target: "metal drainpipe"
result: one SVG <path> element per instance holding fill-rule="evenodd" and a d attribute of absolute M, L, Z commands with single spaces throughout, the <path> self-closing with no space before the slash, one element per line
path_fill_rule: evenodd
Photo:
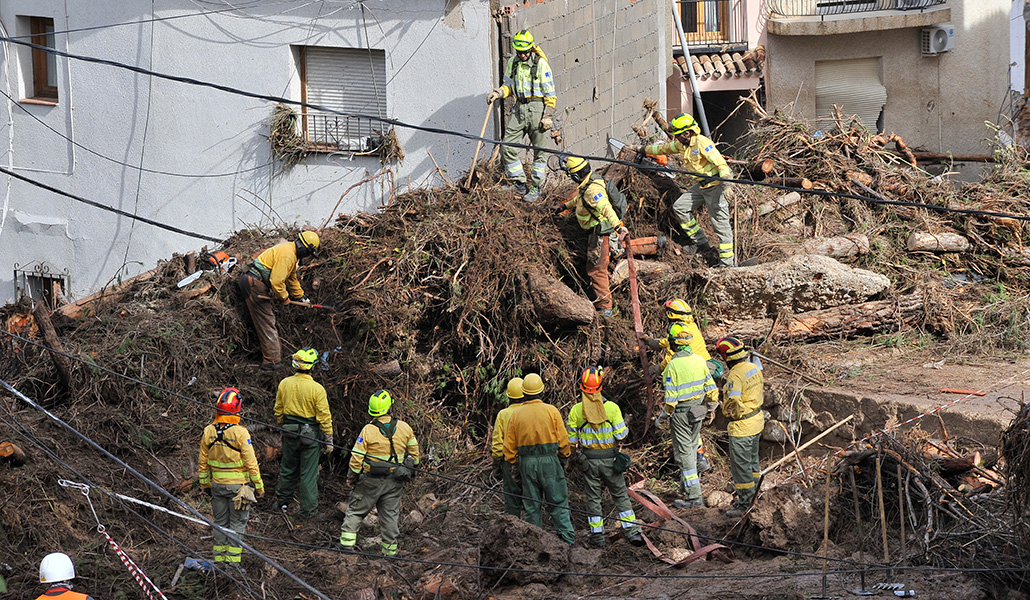
<path fill-rule="evenodd" d="M 710 133 L 705 114 L 703 105 L 698 87 L 695 72 L 690 57 L 689 51 L 677 8 L 675 2 L 672 8 L 673 18 L 680 40 L 692 88 L 694 101 L 698 111 L 700 125 L 703 133 L 706 137 L 710 137 Z"/>

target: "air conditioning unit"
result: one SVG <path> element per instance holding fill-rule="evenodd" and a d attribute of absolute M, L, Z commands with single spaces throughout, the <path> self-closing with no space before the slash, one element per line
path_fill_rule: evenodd
<path fill-rule="evenodd" d="M 922 56 L 935 56 L 942 53 L 954 51 L 955 45 L 955 37 L 953 25 L 949 23 L 922 28 L 920 42 Z"/>

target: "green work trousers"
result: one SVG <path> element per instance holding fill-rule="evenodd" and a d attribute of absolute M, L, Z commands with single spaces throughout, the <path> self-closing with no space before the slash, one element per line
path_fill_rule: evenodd
<path fill-rule="evenodd" d="M 522 489 L 525 521 L 542 528 L 541 500 L 548 502 L 547 510 L 551 516 L 558 536 L 567 543 L 574 544 L 574 531 L 571 520 L 568 502 L 568 491 L 565 473 L 556 455 L 524 456 L 520 454 L 518 460 L 522 483 Z"/>
<path fill-rule="evenodd" d="M 681 228 L 694 244 L 701 247 L 710 245 L 694 214 L 702 205 L 706 206 L 712 227 L 719 239 L 718 252 L 720 263 L 724 266 L 735 266 L 733 246 L 733 235 L 728 206 L 723 194 L 723 185 L 719 184 L 703 189 L 695 183 L 672 204 L 672 211 Z"/>
<path fill-rule="evenodd" d="M 542 148 L 548 133 L 540 130 L 540 122 L 543 115 L 544 105 L 541 100 L 522 103 L 516 103 L 509 117 L 503 139 L 505 143 L 522 143 L 525 136 L 529 135 L 529 144 L 537 148 Z M 508 177 L 514 181 L 526 183 L 527 179 L 520 156 L 521 148 L 506 145 L 501 148 L 501 158 Z M 532 187 L 542 188 L 546 176 L 547 154 L 542 150 L 533 150 Z"/>
<path fill-rule="evenodd" d="M 641 532 L 641 528 L 637 522 L 629 497 L 624 473 L 616 473 L 614 469 L 613 457 L 606 458 L 585 458 L 582 469 L 585 485 L 585 501 L 590 534 L 604 534 L 602 503 L 602 495 L 605 488 L 611 493 L 621 527 L 626 535 L 630 535 Z"/>
<path fill-rule="evenodd" d="M 282 453 L 279 482 L 276 491 L 276 497 L 280 505 L 289 503 L 296 492 L 300 507 L 299 518 L 304 519 L 313 517 L 317 513 L 318 497 L 317 481 L 322 435 L 316 424 L 291 422 L 287 420 L 282 426 L 285 431 L 282 436 Z"/>
<path fill-rule="evenodd" d="M 341 530 L 340 544 L 347 549 L 353 549 L 356 544 L 357 534 L 364 518 L 375 507 L 381 526 L 381 551 L 384 556 L 396 556 L 398 547 L 401 498 L 404 482 L 388 477 L 374 477 L 364 474 L 359 479 L 351 493 L 344 521 Z"/>
<path fill-rule="evenodd" d="M 241 484 L 217 484 L 213 483 L 211 487 L 211 501 L 214 523 L 227 530 L 234 532 L 239 537 L 245 533 L 249 515 L 249 504 L 246 509 L 236 510 L 233 504 L 233 499 L 242 486 Z M 213 558 L 215 563 L 224 563 L 237 566 L 241 563 L 242 547 L 237 542 L 230 539 L 227 535 L 216 528 L 212 528 L 213 542 Z"/>
<path fill-rule="evenodd" d="M 750 436 L 737 437 L 729 436 L 729 454 L 731 474 L 735 488 L 735 506 L 746 509 L 750 506 L 756 492 L 756 487 L 761 474 L 761 470 L 759 462 L 759 444 L 761 432 Z"/>
<path fill-rule="evenodd" d="M 686 499 L 691 500 L 702 498 L 702 490 L 697 470 L 697 450 L 700 444 L 700 431 L 702 424 L 701 420 L 693 421 L 688 411 L 675 411 L 670 417 L 674 458 L 680 469 L 680 483 Z"/>
<path fill-rule="evenodd" d="M 522 488 L 520 484 L 513 479 L 511 472 L 511 464 L 506 461 L 502 460 L 501 464 L 502 482 L 502 489 L 504 493 L 504 501 L 505 513 L 521 518 L 523 511 Z"/>

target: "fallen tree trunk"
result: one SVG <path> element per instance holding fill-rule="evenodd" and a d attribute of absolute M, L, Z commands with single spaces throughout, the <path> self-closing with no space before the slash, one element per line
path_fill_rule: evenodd
<path fill-rule="evenodd" d="M 909 294 L 894 300 L 873 301 L 783 316 L 777 319 L 751 319 L 738 321 L 724 325 L 718 324 L 709 326 L 706 330 L 707 337 L 719 337 L 730 334 L 747 342 L 766 341 L 810 341 L 827 338 L 840 338 L 911 327 L 923 314 L 924 307 L 922 294 Z"/>
<path fill-rule="evenodd" d="M 33 316 L 43 334 L 48 350 L 57 370 L 61 382 L 66 390 L 72 390 L 71 361 L 64 353 L 64 349 L 51 321 L 49 309 L 44 302 L 35 302 L 33 309 Z"/>
<path fill-rule="evenodd" d="M 55 311 L 71 318 L 77 318 L 81 316 L 83 312 L 90 304 L 105 301 L 120 301 L 133 283 L 147 280 L 158 272 L 156 268 L 126 280 L 120 284 L 112 288 L 106 288 L 70 304 L 63 305 Z"/>
<path fill-rule="evenodd" d="M 866 235 L 859 233 L 853 233 L 843 236 L 824 238 L 814 238 L 806 241 L 799 246 L 796 254 L 812 254 L 826 256 L 837 259 L 842 258 L 848 258 L 868 254 L 870 250 L 870 244 Z"/>
<path fill-rule="evenodd" d="M 674 272 L 674 268 L 668 263 L 653 261 L 643 261 L 638 259 L 636 261 L 636 269 L 638 278 L 645 279 L 652 277 L 666 275 Z M 616 264 L 610 277 L 610 285 L 614 287 L 627 280 L 629 275 L 629 268 L 628 261 L 623 259 Z"/>
<path fill-rule="evenodd" d="M 958 233 L 948 232 L 937 233 L 919 232 L 914 232 L 907 238 L 906 246 L 909 251 L 946 252 L 965 252 L 969 250 L 971 245 L 968 239 Z"/>
<path fill-rule="evenodd" d="M 591 324 L 595 318 L 595 310 L 592 303 L 561 282 L 535 269 L 526 273 L 526 281 L 535 312 L 539 320 L 544 323 L 556 324 L 560 326 L 574 326 Z"/>

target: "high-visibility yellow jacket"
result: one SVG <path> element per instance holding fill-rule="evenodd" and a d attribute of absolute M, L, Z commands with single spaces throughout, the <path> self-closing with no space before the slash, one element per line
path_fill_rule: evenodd
<path fill-rule="evenodd" d="M 607 193 L 607 186 L 605 180 L 601 178 L 592 179 L 586 178 L 579 186 L 576 194 L 565 203 L 566 208 L 574 209 L 580 227 L 584 230 L 589 230 L 601 224 L 601 233 L 607 233 L 617 229 L 623 225 L 611 203 Z"/>
<path fill-rule="evenodd" d="M 689 144 L 685 145 L 677 140 L 662 144 L 654 144 L 645 147 L 644 152 L 652 155 L 679 154 L 686 170 L 706 175 L 730 178 L 732 173 L 726 160 L 716 148 L 714 142 L 703 135 L 696 134 L 691 137 Z"/>
<path fill-rule="evenodd" d="M 764 399 L 764 377 L 761 369 L 751 362 L 742 360 L 730 367 L 723 390 L 723 399 L 722 410 L 724 415 L 731 420 L 727 427 L 728 435 L 735 437 L 748 437 L 761 432 L 764 427 L 764 414 L 761 409 Z M 747 414 L 752 416 L 743 419 Z"/>
<path fill-rule="evenodd" d="M 699 328 L 693 318 L 688 318 L 678 322 L 687 328 L 687 332 L 691 334 L 690 346 L 693 353 L 700 356 L 707 361 L 712 359 Z M 671 348 L 667 337 L 659 341 L 660 346 L 665 349 L 665 353 L 660 363 L 660 367 L 664 370 L 674 353 Z M 669 326 L 671 327 L 673 323 L 670 321 Z"/>
<path fill-rule="evenodd" d="M 617 440 L 622 440 L 629 434 L 620 408 L 615 402 L 605 400 L 603 405 L 605 410 L 606 422 L 596 429 L 593 425 L 587 422 L 583 414 L 583 402 L 578 402 L 570 411 L 567 423 L 569 442 L 571 446 L 579 446 L 586 449 L 601 449 L 614 448 Z"/>
<path fill-rule="evenodd" d="M 555 107 L 556 102 L 555 88 L 550 67 L 542 51 L 534 47 L 534 53 L 528 61 L 520 61 L 516 54 L 510 58 L 505 68 L 501 89 L 504 91 L 504 98 L 513 95 L 522 100 L 542 100 L 546 106 Z"/>
<path fill-rule="evenodd" d="M 305 292 L 300 284 L 296 273 L 298 260 L 295 242 L 284 242 L 267 249 L 259 255 L 254 264 L 262 274 L 266 284 L 270 287 L 270 291 L 273 296 L 281 301 L 291 298 L 298 299 L 305 296 Z"/>
<path fill-rule="evenodd" d="M 321 431 L 326 435 L 332 434 L 332 420 L 325 388 L 314 380 L 310 374 L 304 373 L 298 373 L 284 379 L 279 383 L 274 410 L 274 414 L 279 424 L 283 423 L 284 416 L 292 416 L 304 419 L 315 419 L 319 423 Z"/>
<path fill-rule="evenodd" d="M 509 423 L 512 416 L 521 405 L 521 403 L 513 403 L 498 412 L 494 425 L 491 447 L 491 456 L 495 459 L 504 459 L 504 438 Z"/>
<path fill-rule="evenodd" d="M 240 416 L 218 415 L 213 422 L 205 427 L 200 444 L 198 463 L 198 479 L 201 487 L 208 487 L 213 483 L 229 485 L 252 483 L 259 494 L 264 491 L 264 487 L 249 431 L 239 424 Z"/>
<path fill-rule="evenodd" d="M 420 452 L 417 440 L 411 427 L 405 422 L 388 415 L 383 415 L 374 420 L 384 424 L 396 421 L 396 428 L 392 437 L 393 456 L 397 460 L 391 460 L 391 446 L 390 439 L 373 423 L 366 424 L 360 432 L 353 447 L 349 466 L 353 472 L 358 473 L 369 470 L 366 458 L 380 461 L 402 463 L 407 455 L 413 459 L 414 464 L 418 464 L 420 460 Z"/>
<path fill-rule="evenodd" d="M 710 373 L 706 362 L 701 356 L 694 354 L 689 350 L 684 350 L 674 354 L 670 361 L 663 371 L 665 394 L 665 411 L 671 414 L 680 403 L 694 405 L 706 401 L 713 404 L 718 401 L 718 390 Z"/>
<path fill-rule="evenodd" d="M 571 453 L 568 435 L 564 421 L 558 409 L 551 405 L 544 403 L 538 398 L 523 402 L 521 407 L 513 415 L 508 425 L 504 440 L 504 455 L 506 460 L 513 465 L 518 461 L 519 448 L 546 445 L 554 445 L 557 454 L 568 457 Z"/>

